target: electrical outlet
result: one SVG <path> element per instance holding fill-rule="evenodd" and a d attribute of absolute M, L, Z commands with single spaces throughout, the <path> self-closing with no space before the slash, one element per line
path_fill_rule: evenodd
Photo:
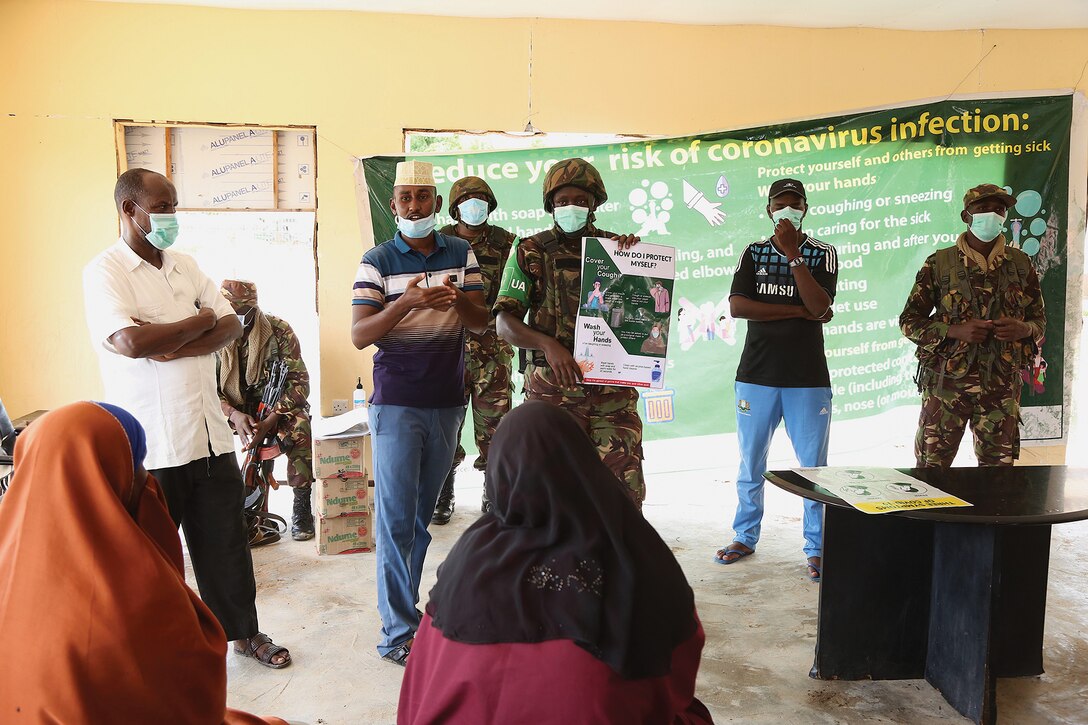
<path fill-rule="evenodd" d="M 333 414 L 338 415 L 345 414 L 351 410 L 351 401 L 344 399 L 333 400 L 332 406 Z"/>

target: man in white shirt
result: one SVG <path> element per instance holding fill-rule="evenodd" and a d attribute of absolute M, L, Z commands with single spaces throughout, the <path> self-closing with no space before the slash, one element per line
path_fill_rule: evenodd
<path fill-rule="evenodd" d="M 253 568 L 242 517 L 243 486 L 234 452 L 233 436 L 221 413 L 217 388 L 215 352 L 242 334 L 241 324 L 217 287 L 187 255 L 165 251 L 177 236 L 177 194 L 173 184 L 159 173 L 134 168 L 119 176 L 114 193 L 123 231 L 120 239 L 90 262 L 84 271 L 85 308 L 92 342 L 98 354 L 107 400 L 130 411 L 147 430 L 148 452 L 145 467 L 159 481 L 174 521 L 183 528 L 201 596 L 235 645 L 235 651 L 276 669 L 291 664 L 290 654 L 258 631 Z"/>

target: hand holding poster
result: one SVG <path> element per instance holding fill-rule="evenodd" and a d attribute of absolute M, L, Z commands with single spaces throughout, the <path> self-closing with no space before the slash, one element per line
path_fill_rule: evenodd
<path fill-rule="evenodd" d="M 574 357 L 583 370 L 583 383 L 660 389 L 663 385 L 672 294 L 675 274 L 675 250 L 671 246 L 641 243 L 623 250 L 615 240 L 587 237 L 583 241 L 582 292 L 575 332 Z"/>

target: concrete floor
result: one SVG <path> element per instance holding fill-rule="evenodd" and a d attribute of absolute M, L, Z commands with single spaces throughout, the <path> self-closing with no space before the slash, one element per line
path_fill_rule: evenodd
<path fill-rule="evenodd" d="M 800 528 L 801 500 L 768 485 L 767 510 L 758 554 L 726 568 L 712 562 L 712 555 L 727 539 L 736 497 L 731 484 L 736 462 L 724 460 L 719 468 L 681 472 L 648 471 L 649 493 L 644 513 L 671 546 L 691 582 L 707 637 L 696 692 L 719 722 L 772 723 L 911 723 L 966 722 L 924 681 L 829 682 L 808 679 L 815 642 L 818 587 L 805 579 Z M 229 704 L 252 712 L 329 725 L 394 722 L 402 670 L 379 660 L 374 648 L 380 624 L 375 603 L 375 567 L 372 553 L 318 558 L 313 542 L 285 541 L 254 551 L 261 628 L 292 650 L 294 665 L 277 672 L 228 654 Z M 1041 677 L 999 681 L 998 707 L 1002 723 L 1088 723 L 1088 597 L 1084 585 L 1084 553 L 1088 548 L 1088 521 L 1054 527 L 1044 654 L 1046 673 Z M 434 581 L 435 570 L 461 532 L 476 518 L 483 475 L 464 469 L 457 479 L 458 510 L 450 526 L 435 527 L 421 594 L 423 602 Z M 273 496 L 273 509 L 286 514 L 291 495 L 282 489 Z M 770 467 L 791 467 L 788 456 Z M 899 458 L 880 465 L 907 465 Z"/>

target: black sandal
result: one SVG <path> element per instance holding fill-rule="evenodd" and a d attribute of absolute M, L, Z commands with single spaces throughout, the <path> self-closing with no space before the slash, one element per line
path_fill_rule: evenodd
<path fill-rule="evenodd" d="M 284 647 L 275 644 L 268 635 L 259 632 L 254 637 L 234 643 L 234 653 L 247 657 L 253 658 L 263 665 L 270 668 L 279 669 L 286 667 L 292 663 L 289 651 Z M 272 662 L 273 658 L 280 653 L 286 653 L 288 657 L 281 663 L 277 664 Z M 240 647 L 240 642 L 247 643 Z"/>
<path fill-rule="evenodd" d="M 381 657 L 382 660 L 387 661 L 402 667 L 406 667 L 407 660 L 409 656 L 414 638 L 397 646 Z"/>

